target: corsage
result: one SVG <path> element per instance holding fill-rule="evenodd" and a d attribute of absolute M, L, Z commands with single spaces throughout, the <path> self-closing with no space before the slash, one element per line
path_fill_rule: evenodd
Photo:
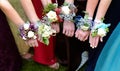
<path fill-rule="evenodd" d="M 23 40 L 36 39 L 37 38 L 37 34 L 38 28 L 36 24 L 32 24 L 28 22 L 24 24 L 19 27 L 19 33 L 21 37 Z"/>
<path fill-rule="evenodd" d="M 44 22 L 40 22 L 39 26 L 38 27 L 38 36 L 39 38 L 37 39 L 47 45 L 49 45 L 49 40 L 50 36 L 54 35 L 55 33 L 56 35 L 56 31 L 52 29 L 50 25 L 45 24 Z"/>
<path fill-rule="evenodd" d="M 44 15 L 42 19 L 42 20 L 46 21 L 47 24 L 56 23 L 57 22 L 61 22 L 62 20 L 59 16 L 60 11 L 59 10 L 57 7 L 59 6 L 55 3 L 53 4 L 49 4 L 45 7 L 43 13 L 44 11 Z"/>
<path fill-rule="evenodd" d="M 102 22 L 95 24 L 92 29 L 91 31 L 91 35 L 94 37 L 98 35 L 98 36 L 103 37 L 107 35 L 107 32 L 109 32 L 109 28 L 107 28 L 111 25 L 110 24 L 106 24 Z M 94 21 L 94 23 L 95 23 L 95 22 Z"/>
<path fill-rule="evenodd" d="M 61 10 L 60 17 L 64 20 L 69 21 L 73 21 L 73 17 L 77 16 L 76 15 L 75 13 L 76 9 L 76 6 L 73 4 L 65 3 L 61 6 Z"/>
<path fill-rule="evenodd" d="M 86 31 L 90 30 L 93 25 L 93 22 L 91 18 L 90 20 L 86 14 L 84 18 L 81 16 L 76 16 L 75 18 L 75 22 L 77 29 L 82 29 L 80 30 Z"/>

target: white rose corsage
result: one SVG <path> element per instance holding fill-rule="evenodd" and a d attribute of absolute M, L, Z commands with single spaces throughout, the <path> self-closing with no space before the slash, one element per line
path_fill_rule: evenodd
<path fill-rule="evenodd" d="M 44 15 L 42 19 L 42 20 L 46 21 L 47 24 L 49 24 L 57 22 L 61 22 L 61 20 L 59 16 L 59 12 L 60 14 L 58 7 L 57 9 L 58 5 L 55 3 L 53 4 L 49 4 L 45 7 L 43 13 L 44 11 Z"/>
<path fill-rule="evenodd" d="M 38 28 L 38 36 L 39 36 L 38 40 L 39 40 L 44 43 L 44 44 L 49 45 L 49 40 L 50 36 L 54 35 L 55 33 L 56 35 L 56 31 L 51 28 L 51 26 L 41 22 L 41 23 Z"/>
<path fill-rule="evenodd" d="M 36 25 L 37 24 L 31 24 L 28 22 L 24 24 L 19 27 L 19 33 L 21 37 L 23 40 L 36 39 L 37 38 L 37 34 L 38 28 Z"/>
<path fill-rule="evenodd" d="M 102 37 L 106 36 L 107 32 L 109 32 L 109 28 L 107 28 L 111 25 L 110 24 L 106 24 L 102 22 L 98 24 L 96 24 L 94 25 L 91 31 L 91 35 L 94 37 L 98 35 L 98 36 Z"/>
<path fill-rule="evenodd" d="M 64 3 L 61 7 L 61 11 L 60 16 L 61 18 L 68 21 L 72 21 L 74 19 L 72 18 L 76 16 L 75 12 L 76 8 L 74 4 Z"/>

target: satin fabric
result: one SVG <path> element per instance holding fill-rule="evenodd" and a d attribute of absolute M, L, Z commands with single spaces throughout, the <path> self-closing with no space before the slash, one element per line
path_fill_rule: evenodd
<path fill-rule="evenodd" d="M 98 59 L 95 69 L 95 71 L 119 71 L 120 69 L 120 22 L 113 32 L 105 45 Z"/>

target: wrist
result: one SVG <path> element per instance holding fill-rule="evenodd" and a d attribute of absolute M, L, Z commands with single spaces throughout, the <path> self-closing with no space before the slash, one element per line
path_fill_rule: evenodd
<path fill-rule="evenodd" d="M 75 18 L 75 22 L 77 29 L 80 29 L 84 31 L 88 31 L 92 29 L 91 28 L 93 24 L 92 17 L 88 17 L 87 15 L 87 18 L 85 14 L 84 19 L 82 16 L 78 16 Z"/>
<path fill-rule="evenodd" d="M 73 19 L 76 15 L 75 12 L 76 8 L 74 4 L 72 3 L 64 3 L 61 7 L 61 14 L 60 15 L 63 20 L 69 21 L 73 21 Z"/>
<path fill-rule="evenodd" d="M 109 28 L 107 28 L 111 25 L 110 24 L 106 24 L 102 22 L 98 22 L 97 24 L 96 21 L 93 27 L 92 26 L 91 34 L 93 37 L 98 36 L 103 37 L 107 35 L 107 32 L 109 32 Z"/>
<path fill-rule="evenodd" d="M 26 23 L 22 24 L 24 25 L 19 26 L 19 33 L 21 37 L 23 40 L 36 39 L 37 37 L 37 31 L 38 29 L 35 25 L 28 22 Z"/>

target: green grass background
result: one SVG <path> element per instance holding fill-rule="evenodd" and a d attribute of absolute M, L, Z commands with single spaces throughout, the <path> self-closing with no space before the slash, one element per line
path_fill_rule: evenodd
<path fill-rule="evenodd" d="M 57 70 L 52 69 L 48 67 L 37 63 L 32 60 L 24 60 L 23 58 L 23 64 L 21 70 L 22 71 L 66 71 L 66 67 L 60 65 L 60 68 Z M 24 20 L 27 21 L 27 17 L 26 17 L 22 8 L 20 4 L 19 0 L 9 0 L 13 6 Z M 28 46 L 25 45 L 23 41 L 19 38 L 17 38 L 19 36 L 15 33 L 17 33 L 17 27 L 13 24 L 12 23 L 10 20 L 10 25 L 12 29 L 12 31 L 14 35 L 15 39 L 16 38 L 16 44 L 17 42 L 18 46 L 28 48 L 29 50 Z M 84 66 L 83 68 L 79 71 L 84 71 Z M 19 41 L 18 42 L 18 40 L 19 40 Z M 21 48 L 21 50 L 22 50 L 22 49 Z"/>

